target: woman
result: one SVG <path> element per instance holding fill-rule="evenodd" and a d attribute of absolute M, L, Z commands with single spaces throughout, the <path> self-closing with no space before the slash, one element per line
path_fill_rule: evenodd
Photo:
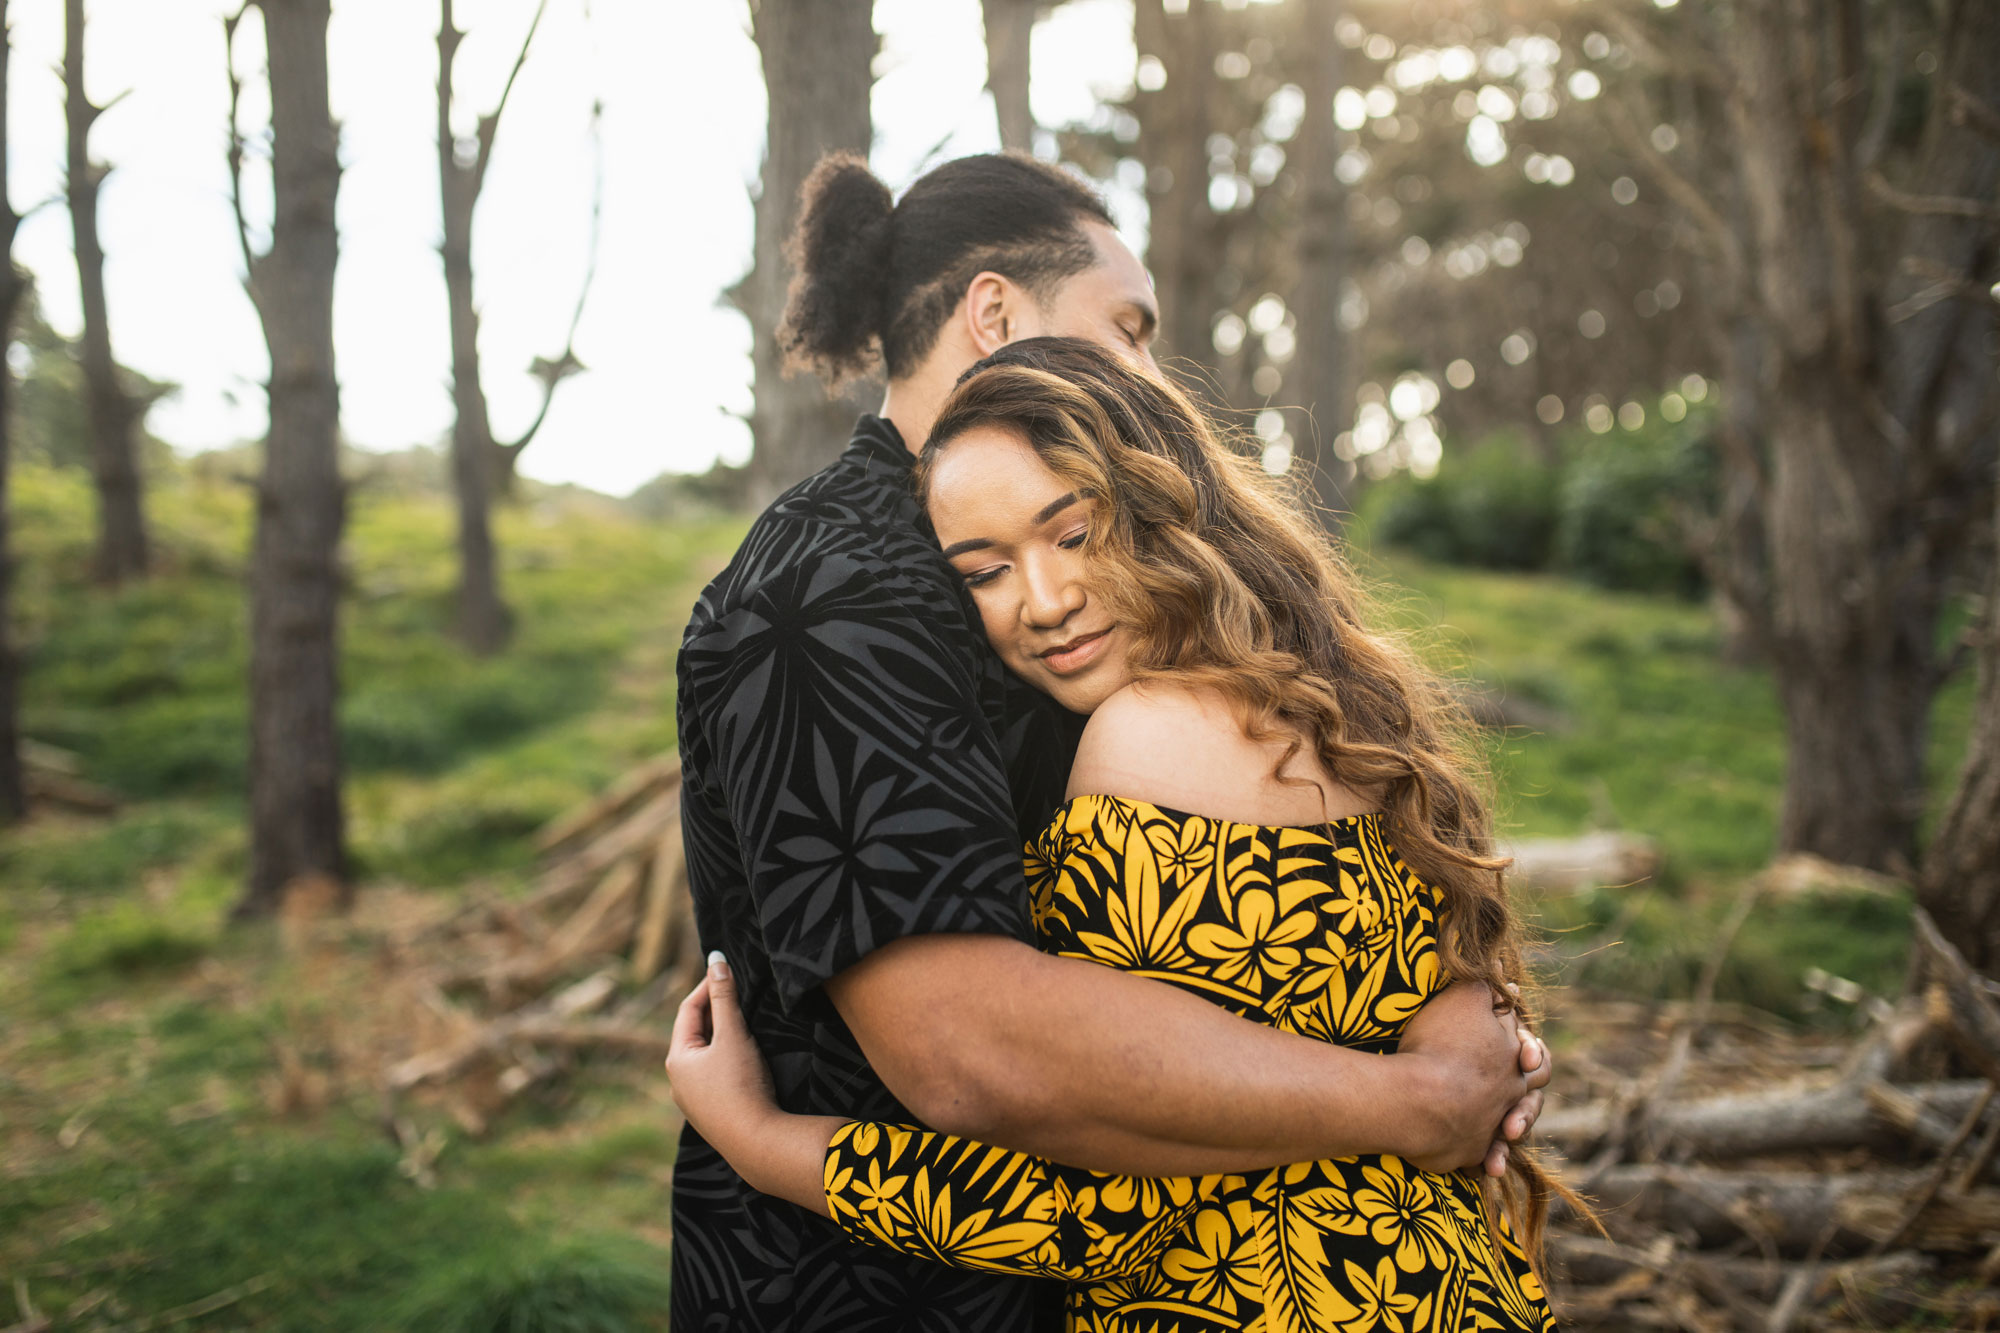
<path fill-rule="evenodd" d="M 1042 947 L 1180 985 L 1257 1021 L 1345 1045 L 1388 1052 L 1415 1010 L 1453 978 L 1500 987 L 1523 970 L 1518 936 L 1469 758 L 1452 744 L 1444 693 L 1403 648 L 1363 628 L 1352 577 L 1312 520 L 1173 387 L 1083 341 L 1038 338 L 1008 346 L 970 371 L 941 412 L 915 476 L 946 558 L 962 574 L 992 645 L 1011 670 L 1089 720 L 1058 816 L 1027 852 Z M 1322 1160 L 1243 1175 L 1166 1179 L 1110 1177 L 924 1130 L 779 1112 L 736 1011 L 724 968 L 683 1004 L 669 1065 L 676 1098 L 697 1130 L 754 1186 L 830 1216 L 855 1238 L 966 1268 L 1068 1278 L 1074 1330 L 1552 1328 L 1552 1319 L 1531 1262 L 1552 1184 L 1519 1157 L 1504 1221 L 1473 1174 L 1427 1174 L 1393 1156 Z"/>

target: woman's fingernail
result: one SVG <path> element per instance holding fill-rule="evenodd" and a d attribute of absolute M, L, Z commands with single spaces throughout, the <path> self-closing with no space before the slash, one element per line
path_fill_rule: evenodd
<path fill-rule="evenodd" d="M 720 950 L 710 952 L 707 958 L 708 972 L 711 978 L 717 980 L 728 980 L 729 972 L 725 957 Z"/>

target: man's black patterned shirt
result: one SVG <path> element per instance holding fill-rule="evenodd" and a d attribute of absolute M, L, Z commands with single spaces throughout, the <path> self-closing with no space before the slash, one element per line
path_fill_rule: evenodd
<path fill-rule="evenodd" d="M 865 416 L 838 461 L 782 496 L 754 524 L 732 562 L 703 593 L 686 633 L 678 666 L 684 836 L 702 949 L 724 951 L 786 1111 L 917 1124 L 874 1075 L 822 984 L 888 941 L 931 932 L 993 933 L 1034 943 L 1022 870 L 1023 843 L 1060 802 L 1079 721 L 1005 671 L 986 644 L 961 578 L 942 558 L 910 488 L 911 456 L 889 423 Z M 689 1128 L 674 1171 L 672 1328 L 678 1333 L 989 1333 L 1059 1328 L 1060 1293 L 1042 1282 L 968 1272 L 854 1243 L 829 1221 L 751 1189 Z"/>

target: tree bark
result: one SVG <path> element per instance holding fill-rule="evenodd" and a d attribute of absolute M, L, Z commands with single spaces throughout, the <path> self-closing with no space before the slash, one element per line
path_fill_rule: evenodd
<path fill-rule="evenodd" d="M 994 99 L 1002 149 L 1024 152 L 1032 152 L 1034 123 L 1030 98 L 1031 52 L 1032 36 L 1040 0 L 982 0 L 988 70 L 987 86 Z"/>
<path fill-rule="evenodd" d="M 1288 301 L 1295 315 L 1297 347 L 1290 371 L 1292 396 L 1305 411 L 1305 420 L 1295 423 L 1292 467 L 1307 481 L 1322 523 L 1337 530 L 1352 507 L 1352 495 L 1360 475 L 1352 462 L 1337 458 L 1331 444 L 1352 416 L 1347 393 L 1346 339 L 1338 315 L 1346 269 L 1346 196 L 1334 169 L 1339 152 L 1331 104 L 1340 85 L 1340 45 L 1333 32 L 1341 9 L 1340 0 L 1303 0 L 1298 9 L 1303 49 L 1311 53 L 1302 87 L 1307 109 L 1291 149 L 1301 190 L 1297 225 L 1298 279 Z"/>
<path fill-rule="evenodd" d="M 1966 757 L 1953 795 L 1925 856 L 1917 900 L 1936 922 L 1944 936 L 1955 943 L 1971 967 L 1989 977 L 2000 977 L 2000 546 L 1990 572 L 1986 604 L 1978 635 L 1978 676 Z M 1920 985 L 1927 970 L 1919 956 L 1913 977 Z M 1996 503 L 1995 536 L 2000 539 L 2000 503 Z"/>
<path fill-rule="evenodd" d="M 872 61 L 877 48 L 870 0 L 754 0 L 751 13 L 768 97 L 767 144 L 754 220 L 753 269 L 730 295 L 752 324 L 753 335 L 754 402 L 750 422 L 754 443 L 749 482 L 751 503 L 761 509 L 786 488 L 833 460 L 845 445 L 853 424 L 853 404 L 830 397 L 812 376 L 784 377 L 776 333 L 788 284 L 784 246 L 797 217 L 799 190 L 806 176 L 824 153 L 845 150 L 867 156 L 871 137 Z"/>
<path fill-rule="evenodd" d="M 26 795 L 20 759 L 19 708 L 19 659 L 12 635 L 12 590 L 15 562 L 12 554 L 11 509 L 8 484 L 14 414 L 12 373 L 4 353 L 12 344 L 14 318 L 27 285 L 12 259 L 12 245 L 21 219 L 12 208 L 6 187 L 8 160 L 8 77 L 11 49 L 7 28 L 6 0 L 0 0 L 0 823 L 12 823 L 26 812 Z"/>
<path fill-rule="evenodd" d="M 98 192 L 110 168 L 89 159 L 88 140 L 91 127 L 104 108 L 91 104 L 84 89 L 84 0 L 65 0 L 64 72 L 68 150 L 67 198 L 71 216 L 83 316 L 81 359 L 86 385 L 86 404 L 92 440 L 92 468 L 98 497 L 99 521 L 92 573 L 98 581 L 112 585 L 144 576 L 150 562 L 134 433 L 142 415 L 141 407 L 121 386 L 110 343 L 103 273 L 104 258 L 97 227 Z"/>
<path fill-rule="evenodd" d="M 1945 582 L 1967 524 L 1966 505 L 1991 487 L 1993 316 L 1952 300 L 1905 318 L 1887 304 L 1912 266 L 1979 275 L 1992 252 L 1991 223 L 1885 207 L 1866 198 L 1873 167 L 1862 156 L 1864 97 L 1836 97 L 1831 89 L 1867 86 L 1866 48 L 1858 29 L 1832 42 L 1814 25 L 1799 25 L 1787 4 L 1767 0 L 1739 8 L 1728 42 L 1734 67 L 1729 115 L 1748 224 L 1746 251 L 1763 340 L 1759 400 L 1771 454 L 1763 517 L 1770 590 L 1765 635 L 1787 721 L 1788 777 L 1780 821 L 1779 846 L 1890 872 L 1911 873 L 1923 800 L 1927 720 L 1938 677 L 1934 640 Z M 2000 144 L 1944 123 L 1948 89 L 1964 88 L 1983 98 L 2000 86 L 2000 21 L 1991 5 L 1958 0 L 1947 16 L 1935 115 L 1907 186 L 1911 194 L 1989 196 L 2000 169 Z"/>
<path fill-rule="evenodd" d="M 1207 138 L 1214 123 L 1211 111 L 1215 83 L 1212 23 L 1207 4 L 1190 4 L 1183 13 L 1168 15 L 1161 0 L 1136 0 L 1134 33 L 1139 55 L 1157 58 L 1166 73 L 1166 84 L 1157 90 L 1139 90 L 1133 105 L 1141 126 L 1138 153 L 1148 172 L 1149 237 L 1146 257 L 1161 308 L 1161 357 L 1206 393 L 1204 379 L 1217 365 L 1211 329 L 1222 304 L 1214 288 L 1216 221 L 1208 201 L 1209 184 Z"/>
<path fill-rule="evenodd" d="M 257 0 L 264 17 L 271 103 L 274 222 L 269 251 L 250 257 L 247 284 L 270 350 L 269 424 L 253 548 L 250 606 L 251 641 L 250 868 L 246 892 L 234 910 L 238 918 L 268 915 L 280 905 L 286 886 L 305 877 L 325 877 L 340 885 L 343 906 L 352 896 L 346 877 L 337 704 L 338 545 L 344 521 L 345 492 L 338 470 L 338 401 L 332 322 L 337 243 L 335 205 L 339 176 L 336 130 L 329 111 L 327 49 L 329 0 Z"/>
<path fill-rule="evenodd" d="M 453 98 L 453 63 L 463 33 L 454 26 L 452 0 L 442 0 L 436 125 L 443 228 L 441 251 L 448 298 L 454 414 L 450 454 L 458 520 L 459 576 L 455 595 L 457 635 L 472 650 L 486 655 L 501 650 L 512 637 L 513 618 L 501 595 L 490 516 L 494 487 L 495 443 L 480 375 L 478 347 L 478 314 L 474 298 L 471 241 L 473 215 L 488 159 L 497 115 L 481 122 L 475 161 L 461 165 L 450 120 Z"/>

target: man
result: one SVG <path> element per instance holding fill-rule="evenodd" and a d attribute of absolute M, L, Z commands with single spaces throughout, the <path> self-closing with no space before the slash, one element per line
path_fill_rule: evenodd
<path fill-rule="evenodd" d="M 1437 1167 L 1478 1161 L 1505 1113 L 1510 1136 L 1533 1122 L 1547 1060 L 1472 988 L 1455 988 L 1426 1007 L 1395 1057 L 1366 1055 L 1257 1026 L 1184 991 L 1034 949 L 1020 852 L 1061 798 L 1079 721 L 1004 671 L 982 638 L 961 581 L 939 554 L 907 484 L 914 453 L 960 373 L 1011 340 L 1047 334 L 1087 337 L 1147 364 L 1158 315 L 1144 269 L 1116 236 L 1102 202 L 1064 172 L 1019 156 L 985 156 L 939 166 L 895 202 L 857 158 L 828 158 L 805 185 L 783 338 L 794 359 L 835 380 L 881 362 L 889 384 L 880 416 L 863 417 L 845 455 L 771 505 L 697 606 L 679 660 L 684 827 L 702 947 L 724 951 L 786 1110 L 927 1125 L 1095 1169 L 1134 1174 L 1192 1174 L 1363 1152 L 1394 1152 Z M 689 1129 L 676 1167 L 673 1326 L 678 1330 L 999 1332 L 1057 1327 L 1058 1300 L 1043 1284 L 956 1270 L 854 1245 L 828 1222 L 751 1190 Z"/>

